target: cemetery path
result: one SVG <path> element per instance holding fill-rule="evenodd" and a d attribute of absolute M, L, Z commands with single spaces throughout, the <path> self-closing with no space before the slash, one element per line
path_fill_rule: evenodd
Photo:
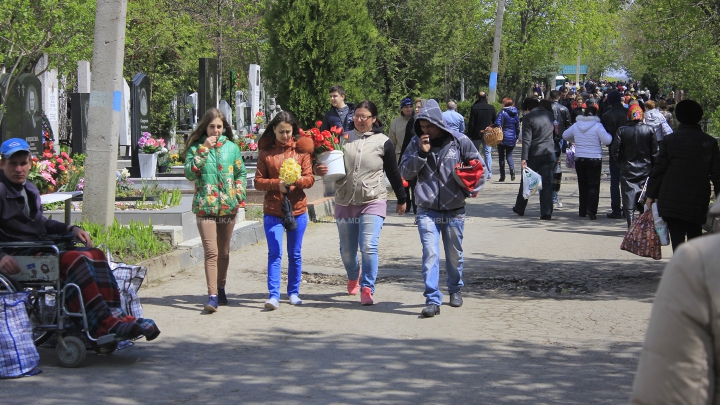
<path fill-rule="evenodd" d="M 41 348 L 43 374 L 35 377 L 3 382 L 4 404 L 24 403 L 31 397 L 38 403 L 219 404 L 431 404 L 613 404 L 627 402 L 655 290 L 667 259 L 652 262 L 619 250 L 626 223 L 599 215 L 597 222 L 577 217 L 577 187 L 574 180 L 564 182 L 560 194 L 565 207 L 554 212 L 553 221 L 540 221 L 537 195 L 532 197 L 524 218 L 511 213 L 519 182 L 498 183 L 492 179 L 478 198 L 469 200 L 465 236 L 464 307 L 441 306 L 441 315 L 426 320 L 418 317 L 424 304 L 419 237 L 412 216 L 389 215 L 381 234 L 379 277 L 374 306 L 360 306 L 359 298 L 346 295 L 336 228 L 332 222 L 310 224 L 303 246 L 305 280 L 301 288 L 302 306 L 290 306 L 283 294 L 279 311 L 265 311 L 267 246 L 262 243 L 233 252 L 228 284 L 229 306 L 212 315 L 200 314 L 205 299 L 204 274 L 201 267 L 180 273 L 165 282 L 142 288 L 141 296 L 147 316 L 155 319 L 163 333 L 155 342 L 143 342 L 105 357 L 90 353 L 82 368 L 60 369 L 52 349 Z M 609 207 L 608 182 L 602 181 L 601 213 Z M 663 254 L 670 258 L 672 250 L 663 247 Z"/>

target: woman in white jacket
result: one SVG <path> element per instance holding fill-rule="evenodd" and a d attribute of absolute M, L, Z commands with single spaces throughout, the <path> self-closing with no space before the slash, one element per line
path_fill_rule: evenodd
<path fill-rule="evenodd" d="M 577 174 L 579 193 L 579 217 L 589 216 L 591 220 L 596 220 L 597 211 L 599 202 L 599 194 L 602 163 L 602 145 L 609 145 L 612 141 L 612 136 L 605 130 L 597 113 L 597 107 L 587 107 L 583 116 L 579 116 L 574 124 L 563 133 L 563 139 L 575 144 L 575 166 Z"/>

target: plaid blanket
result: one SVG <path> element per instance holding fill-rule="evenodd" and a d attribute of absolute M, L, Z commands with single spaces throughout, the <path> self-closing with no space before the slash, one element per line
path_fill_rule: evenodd
<path fill-rule="evenodd" d="M 159 335 L 160 331 L 152 320 L 129 316 L 122 309 L 119 288 L 105 255 L 101 250 L 94 248 L 78 248 L 78 249 L 62 252 L 60 256 L 60 268 L 61 278 L 67 283 L 77 284 L 80 288 L 87 318 L 90 335 L 95 338 L 114 333 L 116 337 L 132 339 L 144 335 L 150 341 Z M 66 298 L 68 310 L 75 312 L 80 312 L 80 303 L 76 289 L 69 289 Z"/>

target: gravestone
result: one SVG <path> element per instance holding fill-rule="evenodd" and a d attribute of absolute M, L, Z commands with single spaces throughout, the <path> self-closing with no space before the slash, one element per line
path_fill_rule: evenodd
<path fill-rule="evenodd" d="M 239 135 L 246 135 L 248 132 L 247 123 L 250 122 L 248 115 L 249 113 L 247 108 L 247 104 L 244 100 L 243 93 L 242 91 L 235 91 L 235 101 L 236 129 Z"/>
<path fill-rule="evenodd" d="M 123 79 L 123 90 L 121 102 L 119 136 L 118 140 L 120 147 L 120 154 L 127 157 L 130 153 L 132 141 L 131 132 L 131 125 L 130 112 L 131 108 L 130 103 L 130 88 L 126 80 Z"/>
<path fill-rule="evenodd" d="M 77 71 L 78 79 L 78 93 L 91 93 L 91 80 L 90 61 L 78 61 L 77 63 L 78 67 Z"/>
<path fill-rule="evenodd" d="M 90 93 L 70 93 L 71 116 L 72 136 L 72 152 L 82 154 L 86 153 L 87 146 L 88 130 L 89 107 Z"/>
<path fill-rule="evenodd" d="M 191 109 L 189 113 L 190 117 L 190 125 L 193 130 L 195 128 L 198 121 L 198 102 L 199 96 L 196 91 L 188 96 L 187 103 L 189 108 L 191 105 Z"/>
<path fill-rule="evenodd" d="M 2 141 L 12 138 L 21 138 L 27 140 L 33 155 L 41 155 L 43 151 L 42 138 L 42 117 L 41 113 L 42 101 L 41 84 L 38 78 L 33 74 L 23 74 L 18 76 L 10 88 L 5 101 L 5 113 L 2 125 Z M 3 86 L 8 77 L 4 76 L 2 82 Z"/>
<path fill-rule="evenodd" d="M 219 108 L 221 112 L 225 115 L 226 120 L 232 125 L 233 124 L 232 115 L 232 110 L 230 106 L 225 100 L 221 100 L 219 104 Z"/>
<path fill-rule="evenodd" d="M 57 69 L 47 69 L 48 65 L 48 59 L 47 55 L 43 55 L 36 67 L 36 73 L 46 70 L 38 76 L 42 86 L 42 110 L 47 118 L 51 129 L 53 145 L 57 153 L 59 150 L 59 98 L 58 73 Z"/>
<path fill-rule="evenodd" d="M 201 58 L 199 61 L 199 81 L 198 110 L 197 114 L 200 120 L 207 110 L 211 108 L 218 108 L 218 77 L 217 60 L 209 58 Z"/>
<path fill-rule="evenodd" d="M 141 137 L 143 132 L 150 132 L 150 100 L 151 95 L 150 80 L 148 76 L 143 73 L 139 73 L 132 79 L 130 100 L 131 112 L 130 110 L 132 163 L 131 174 L 132 177 L 139 177 L 138 145 L 138 141 Z"/>
<path fill-rule="evenodd" d="M 260 76 L 260 66 L 256 64 L 251 64 L 249 68 L 249 76 L 248 74 L 249 88 L 250 118 L 251 120 L 250 125 L 252 125 L 258 112 L 263 111 L 261 91 L 262 91 L 262 84 Z"/>

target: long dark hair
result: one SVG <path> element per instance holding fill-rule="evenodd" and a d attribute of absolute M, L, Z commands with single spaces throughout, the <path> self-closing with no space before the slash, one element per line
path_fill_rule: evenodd
<path fill-rule="evenodd" d="M 220 118 L 223 124 L 223 134 L 228 138 L 232 140 L 233 138 L 231 125 L 227 120 L 224 114 L 218 108 L 211 108 L 206 112 L 198 123 L 196 128 L 187 139 L 183 153 L 185 155 L 189 149 L 193 142 L 205 135 L 208 125 L 217 118 Z"/>
<path fill-rule="evenodd" d="M 369 100 L 364 100 L 355 106 L 355 110 L 362 108 L 367 109 L 376 120 L 373 125 L 374 128 L 382 128 L 383 124 L 378 117 L 378 112 L 377 107 L 374 103 Z"/>
<path fill-rule="evenodd" d="M 292 125 L 292 132 L 293 140 L 297 141 L 300 136 L 299 126 L 295 117 L 290 111 L 281 111 L 275 115 L 275 116 L 268 125 L 263 134 L 258 140 L 258 144 L 262 147 L 267 147 L 274 144 L 274 141 L 276 137 L 274 130 L 279 123 L 286 123 Z"/>

